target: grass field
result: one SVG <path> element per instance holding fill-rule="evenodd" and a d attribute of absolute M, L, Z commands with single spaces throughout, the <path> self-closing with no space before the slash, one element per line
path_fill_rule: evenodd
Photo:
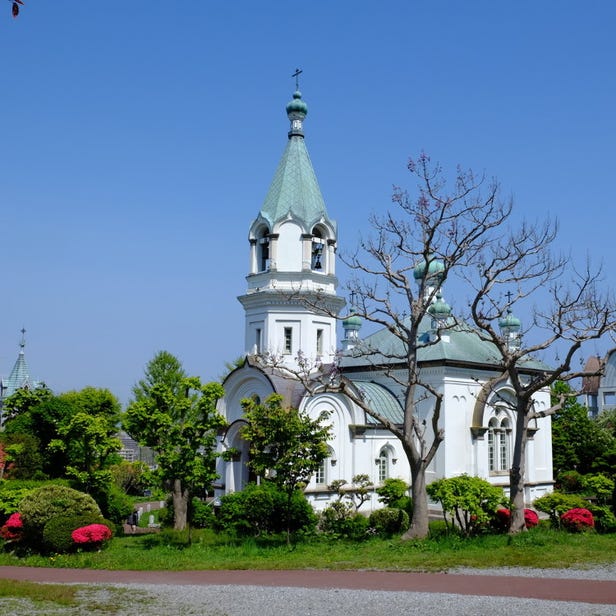
<path fill-rule="evenodd" d="M 234 540 L 206 531 L 193 531 L 193 542 L 188 546 L 185 535 L 167 531 L 159 534 L 117 537 L 102 551 L 67 554 L 18 556 L 10 553 L 0 553 L 0 565 L 15 565 L 123 570 L 258 569 L 375 569 L 405 571 L 440 571 L 462 567 L 486 568 L 503 566 L 512 567 L 563 568 L 588 566 L 616 562 L 616 535 L 572 534 L 540 528 L 515 536 L 489 535 L 468 539 L 450 535 L 411 541 L 372 539 L 359 543 L 321 539 L 308 539 L 288 548 L 283 537 L 258 539 Z"/>

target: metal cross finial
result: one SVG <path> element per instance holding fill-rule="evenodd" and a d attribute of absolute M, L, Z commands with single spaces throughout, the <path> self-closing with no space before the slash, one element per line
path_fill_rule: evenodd
<path fill-rule="evenodd" d="M 20 343 L 20 347 L 22 347 L 22 349 L 25 345 L 25 336 L 26 330 L 23 326 L 21 330 L 22 336 Z"/>
<path fill-rule="evenodd" d="M 296 68 L 295 72 L 292 75 L 292 77 L 295 77 L 296 85 L 296 90 L 299 91 L 299 76 L 302 72 L 303 74 L 303 70 Z"/>
<path fill-rule="evenodd" d="M 508 303 L 509 304 L 511 304 L 511 298 L 513 294 L 509 291 L 504 295 L 506 295 Z"/>

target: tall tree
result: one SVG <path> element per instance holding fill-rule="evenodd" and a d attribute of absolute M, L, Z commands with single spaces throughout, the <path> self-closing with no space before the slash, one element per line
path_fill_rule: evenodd
<path fill-rule="evenodd" d="M 215 470 L 215 448 L 217 432 L 225 426 L 225 419 L 216 411 L 216 402 L 225 394 L 222 386 L 216 382 L 203 385 L 197 377 L 177 377 L 183 370 L 178 360 L 164 363 L 171 368 L 172 374 L 158 373 L 158 382 L 149 379 L 147 392 L 141 391 L 139 397 L 129 404 L 123 420 L 124 429 L 141 444 L 152 448 L 155 452 L 159 479 L 171 490 L 174 510 L 174 527 L 179 530 L 186 528 L 189 518 L 189 506 L 193 496 L 208 490 L 217 476 Z M 157 356 L 147 366 L 156 365 Z"/>
<path fill-rule="evenodd" d="M 292 408 L 285 408 L 282 403 L 283 399 L 280 394 L 271 394 L 262 404 L 254 399 L 243 399 L 242 406 L 247 424 L 242 430 L 242 437 L 250 443 L 250 459 L 248 463 L 255 473 L 272 481 L 286 494 L 287 543 L 290 543 L 290 520 L 292 499 L 294 492 L 308 482 L 311 476 L 319 467 L 328 454 L 327 441 L 331 431 L 326 422 L 327 417 L 324 413 L 314 421 L 308 415 Z"/>
<path fill-rule="evenodd" d="M 452 186 L 448 187 L 441 166 L 432 163 L 427 155 L 422 153 L 417 160 L 409 160 L 408 169 L 418 183 L 416 194 L 412 198 L 406 190 L 395 188 L 393 196 L 394 210 L 371 218 L 374 235 L 361 241 L 358 252 L 342 259 L 355 275 L 347 286 L 355 300 L 355 312 L 365 320 L 387 329 L 399 342 L 399 350 L 372 349 L 360 344 L 353 351 L 380 365 L 394 388 L 402 391 L 404 420 L 401 426 L 382 415 L 342 380 L 341 385 L 353 401 L 392 432 L 400 441 L 410 464 L 414 508 L 410 527 L 405 537 L 425 537 L 428 532 L 428 501 L 426 489 L 426 470 L 434 458 L 445 434 L 439 422 L 444 394 L 423 377 L 418 359 L 421 349 L 436 342 L 420 337 L 420 326 L 437 298 L 440 287 L 452 272 L 475 262 L 480 252 L 492 241 L 493 231 L 507 219 L 511 211 L 511 203 L 499 199 L 499 184 L 459 168 Z M 418 415 L 421 404 L 430 406 L 427 415 Z"/>
<path fill-rule="evenodd" d="M 603 338 L 616 330 L 616 302 L 610 289 L 601 285 L 601 269 L 592 267 L 589 262 L 578 269 L 568 256 L 556 253 L 558 228 L 554 222 L 548 220 L 538 224 L 522 223 L 519 227 L 503 231 L 497 242 L 492 242 L 483 249 L 478 268 L 466 270 L 466 278 L 473 288 L 470 310 L 474 322 L 483 337 L 491 342 L 498 353 L 503 377 L 507 379 L 515 395 L 515 403 L 511 410 L 515 415 L 515 437 L 510 476 L 510 497 L 512 501 L 511 533 L 524 531 L 524 489 L 526 470 L 526 451 L 531 421 L 560 411 L 566 396 L 561 394 L 559 401 L 549 409 L 540 412 L 535 406 L 535 394 L 559 380 L 568 382 L 590 374 L 573 368 L 574 360 L 579 359 L 585 343 Z M 527 367 L 529 360 L 550 350 L 556 357 L 549 368 L 529 374 Z M 518 310 L 527 309 L 529 316 L 525 327 L 511 315 L 514 304 Z M 495 379 L 484 386 L 484 395 L 488 395 L 499 379 Z"/>
<path fill-rule="evenodd" d="M 133 388 L 132 392 L 136 401 L 149 397 L 153 387 L 157 385 L 164 385 L 168 387 L 172 393 L 178 395 L 182 393 L 183 385 L 183 381 L 187 375 L 179 359 L 167 351 L 161 350 L 154 355 L 153 359 L 148 362 L 144 371 L 144 376 Z"/>

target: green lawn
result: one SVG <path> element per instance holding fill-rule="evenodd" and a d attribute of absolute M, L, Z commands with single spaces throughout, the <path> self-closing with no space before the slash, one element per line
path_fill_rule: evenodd
<path fill-rule="evenodd" d="M 116 537 L 104 551 L 50 556 L 36 555 L 21 557 L 8 553 L 0 553 L 0 565 L 17 565 L 106 569 L 165 570 L 216 569 L 368 569 L 422 571 L 440 571 L 462 566 L 480 568 L 506 566 L 554 568 L 582 567 L 616 562 L 616 535 L 572 534 L 541 528 L 537 528 L 517 536 L 488 535 L 471 539 L 444 537 L 410 541 L 372 539 L 362 543 L 317 539 L 299 542 L 290 550 L 283 539 L 233 541 L 206 531 L 194 532 L 192 545 L 188 546 L 175 533 Z"/>

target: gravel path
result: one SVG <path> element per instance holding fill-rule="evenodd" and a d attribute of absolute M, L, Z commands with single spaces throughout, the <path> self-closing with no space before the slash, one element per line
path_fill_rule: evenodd
<path fill-rule="evenodd" d="M 482 589 L 481 593 L 500 592 L 504 577 L 510 577 L 513 584 L 518 578 L 534 578 L 533 585 L 550 586 L 551 581 L 566 580 L 602 580 L 603 589 L 609 588 L 608 603 L 595 603 L 572 601 L 559 601 L 507 596 L 483 596 L 458 593 L 311 587 L 277 586 L 274 578 L 263 584 L 261 577 L 256 584 L 210 583 L 203 581 L 191 583 L 193 572 L 185 572 L 185 581 L 178 582 L 170 572 L 166 583 L 162 572 L 156 579 L 156 583 L 85 583 L 79 595 L 80 607 L 56 609 L 48 605 L 39 607 L 22 601 L 0 598 L 0 614 L 8 616 L 42 616 L 103 615 L 132 616 L 144 614 L 155 616 L 307 616 L 336 615 L 369 616 L 393 614 L 442 616 L 478 615 L 511 616 L 529 613 L 551 616 L 575 614 L 579 616 L 616 616 L 616 564 L 606 567 L 579 570 L 538 570 L 532 569 L 462 570 L 418 579 L 436 578 L 442 589 L 459 587 L 460 582 L 469 580 Z M 130 582 L 130 572 L 106 572 L 105 579 L 124 577 Z M 75 570 L 46 569 L 47 572 L 65 572 L 69 581 L 80 582 L 73 577 Z M 305 579 L 307 585 L 313 572 L 296 572 Z M 366 580 L 360 576 L 373 575 L 377 572 L 357 572 L 360 581 Z M 278 572 L 281 582 L 285 581 L 288 572 Z M 260 572 L 226 572 L 246 575 Z M 335 572 L 330 572 L 331 581 L 336 581 Z M 2 570 L 0 577 L 12 577 Z M 480 580 L 466 576 L 481 576 Z M 32 579 L 24 574 L 23 579 Z M 40 576 L 40 570 L 34 570 Z"/>

